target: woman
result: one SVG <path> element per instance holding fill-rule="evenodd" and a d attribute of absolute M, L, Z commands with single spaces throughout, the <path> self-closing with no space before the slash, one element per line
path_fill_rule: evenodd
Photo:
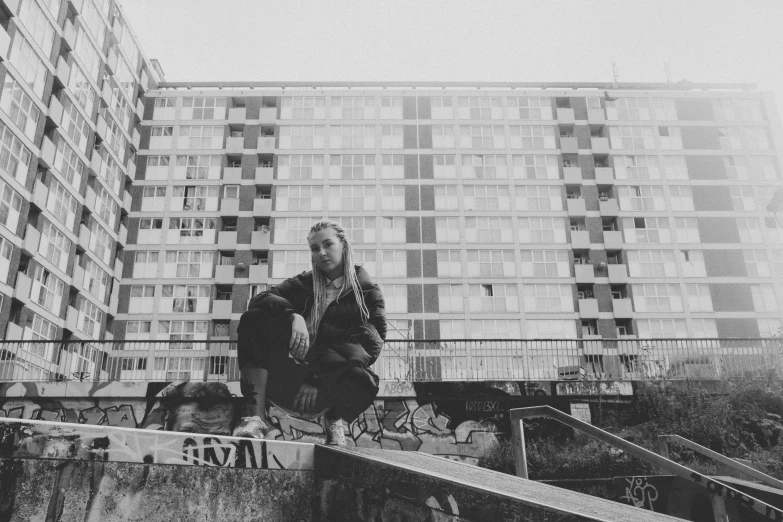
<path fill-rule="evenodd" d="M 238 332 L 238 356 L 241 375 L 241 391 L 248 404 L 248 413 L 234 431 L 234 436 L 264 438 L 271 427 L 265 408 L 267 398 L 280 407 L 313 417 L 325 414 L 327 429 L 327 444 L 345 446 L 344 420 L 350 422 L 371 405 L 378 392 L 378 378 L 369 368 L 379 356 L 386 334 L 386 322 L 383 296 L 364 268 L 354 265 L 352 248 L 341 225 L 333 221 L 324 220 L 313 225 L 308 235 L 313 270 L 291 278 L 251 299 L 248 309 L 241 317 Z"/>

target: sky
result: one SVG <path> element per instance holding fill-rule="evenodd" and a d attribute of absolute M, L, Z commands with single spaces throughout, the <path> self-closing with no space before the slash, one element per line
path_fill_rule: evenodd
<path fill-rule="evenodd" d="M 783 0 L 472 0 L 120 0 L 146 56 L 159 59 L 168 81 L 354 81 L 358 80 L 437 81 L 559 81 L 578 82 L 613 81 L 612 61 L 616 63 L 620 82 L 663 82 L 667 79 L 664 63 L 668 64 L 672 81 L 756 83 L 760 89 L 775 91 L 779 107 L 783 107 Z"/>

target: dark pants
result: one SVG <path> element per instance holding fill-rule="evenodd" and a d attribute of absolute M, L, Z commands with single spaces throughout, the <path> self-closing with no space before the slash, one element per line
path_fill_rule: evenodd
<path fill-rule="evenodd" d="M 291 335 L 291 327 L 290 322 L 271 317 L 260 309 L 252 309 L 242 314 L 238 330 L 238 362 L 241 371 L 247 364 L 268 370 L 267 398 L 280 406 L 292 411 L 295 397 L 309 372 L 306 367 L 298 364 L 290 357 L 288 348 Z M 317 376 L 315 385 L 318 389 L 315 411 L 332 408 L 332 415 L 351 422 L 371 405 L 377 393 L 377 387 L 372 385 L 367 376 L 367 370 L 354 366 Z"/>

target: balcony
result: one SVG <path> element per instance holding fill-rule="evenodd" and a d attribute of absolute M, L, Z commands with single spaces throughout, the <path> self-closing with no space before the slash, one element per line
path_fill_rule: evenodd
<path fill-rule="evenodd" d="M 28 255 L 37 256 L 40 239 L 40 232 L 32 225 L 28 223 L 26 229 L 24 240 L 22 244 L 22 250 L 26 252 Z"/>
<path fill-rule="evenodd" d="M 103 160 L 100 154 L 97 150 L 93 150 L 90 160 L 90 168 L 95 175 L 100 175 L 103 164 Z"/>
<path fill-rule="evenodd" d="M 271 198 L 267 198 L 265 199 L 255 199 L 253 206 L 253 212 L 255 217 L 264 216 L 271 216 L 272 204 Z"/>
<path fill-rule="evenodd" d="M 141 120 L 143 119 L 144 111 L 144 104 L 141 98 L 139 98 L 136 103 L 136 107 L 135 112 L 138 119 Z"/>
<path fill-rule="evenodd" d="M 242 167 L 225 167 L 223 170 L 223 179 L 224 183 L 229 184 L 240 184 L 242 177 Z"/>
<path fill-rule="evenodd" d="M 49 137 L 44 136 L 43 141 L 41 147 L 41 154 L 39 160 L 45 168 L 50 169 L 53 167 L 56 150 L 55 146 Z"/>
<path fill-rule="evenodd" d="M 249 268 L 249 284 L 262 284 L 267 283 L 269 279 L 269 275 L 268 264 L 259 264 L 257 265 L 251 265 Z"/>
<path fill-rule="evenodd" d="M 119 281 L 122 277 L 123 272 L 124 268 L 124 264 L 122 260 L 118 258 L 115 258 L 115 262 L 113 270 L 113 277 Z"/>
<path fill-rule="evenodd" d="M 574 271 L 576 283 L 594 283 L 595 279 L 593 264 L 574 264 Z"/>
<path fill-rule="evenodd" d="M 22 340 L 24 331 L 22 327 L 14 323 L 9 321 L 7 327 L 5 338 L 6 341 L 15 341 Z"/>
<path fill-rule="evenodd" d="M 235 269 L 234 265 L 217 265 L 215 269 L 215 284 L 233 284 L 235 279 L 234 275 L 235 273 Z"/>
<path fill-rule="evenodd" d="M 68 85 L 70 76 L 70 67 L 62 56 L 59 56 L 57 62 L 56 66 L 55 75 L 59 82 L 64 86 Z"/>
<path fill-rule="evenodd" d="M 571 231 L 571 242 L 573 250 L 589 250 L 591 244 L 589 231 L 583 230 L 576 231 Z"/>
<path fill-rule="evenodd" d="M 110 48 L 107 54 L 107 58 L 106 65 L 109 71 L 113 74 L 117 73 L 118 55 L 118 51 L 114 48 Z"/>
<path fill-rule="evenodd" d="M 137 151 L 139 150 L 140 140 L 140 135 L 137 129 L 134 128 L 132 131 L 132 137 L 131 142 L 133 146 Z"/>
<path fill-rule="evenodd" d="M 604 246 L 607 251 L 615 251 L 622 250 L 624 247 L 622 232 L 618 231 L 603 231 L 604 242 Z"/>
<path fill-rule="evenodd" d="M 592 137 L 591 140 L 591 146 L 593 154 L 609 154 L 609 138 L 600 138 Z"/>
<path fill-rule="evenodd" d="M 119 298 L 118 300 L 119 292 L 117 288 L 112 293 L 110 297 L 109 306 L 109 313 L 115 317 L 118 313 L 118 304 Z"/>
<path fill-rule="evenodd" d="M 614 184 L 615 179 L 612 167 L 595 167 L 595 173 L 596 183 L 599 185 L 610 185 Z"/>
<path fill-rule="evenodd" d="M 84 284 L 85 272 L 83 268 L 78 265 L 74 265 L 73 273 L 71 285 L 76 288 L 80 290 L 84 288 Z"/>
<path fill-rule="evenodd" d="M 212 303 L 212 319 L 231 319 L 232 317 L 233 300 L 214 300 Z"/>
<path fill-rule="evenodd" d="M 237 231 L 220 231 L 218 234 L 218 250 L 235 250 L 237 245 Z"/>
<path fill-rule="evenodd" d="M 277 107 L 262 107 L 259 111 L 259 123 L 264 124 L 275 124 L 277 117 Z"/>
<path fill-rule="evenodd" d="M 73 306 L 68 306 L 66 315 L 65 328 L 73 332 L 77 332 L 78 316 L 78 311 Z"/>
<path fill-rule="evenodd" d="M 557 108 L 556 111 L 557 119 L 558 123 L 563 124 L 575 124 L 575 116 L 574 109 L 570 108 Z"/>
<path fill-rule="evenodd" d="M 244 150 L 244 136 L 240 137 L 228 137 L 226 143 L 226 152 L 230 154 L 242 154 Z"/>
<path fill-rule="evenodd" d="M 132 198 L 130 192 L 126 191 L 123 194 L 123 202 L 122 207 L 125 211 L 129 213 L 131 209 L 132 203 Z"/>
<path fill-rule="evenodd" d="M 612 299 L 612 304 L 614 316 L 617 319 L 629 319 L 633 317 L 633 310 L 632 303 L 631 299 L 626 298 L 622 299 Z"/>
<path fill-rule="evenodd" d="M 257 147 L 257 153 L 274 153 L 275 147 L 275 138 L 272 136 L 262 136 L 258 138 Z"/>
<path fill-rule="evenodd" d="M 106 137 L 108 134 L 108 129 L 107 124 L 102 115 L 98 115 L 96 126 L 96 130 L 97 134 L 100 138 L 100 139 L 105 141 Z"/>
<path fill-rule="evenodd" d="M 246 119 L 247 111 L 245 107 L 239 107 L 235 108 L 230 108 L 228 111 L 228 123 L 237 125 L 240 124 L 244 125 Z"/>
<path fill-rule="evenodd" d="M 269 231 L 258 230 L 252 232 L 251 241 L 251 248 L 254 250 L 268 250 L 270 246 L 270 241 L 271 235 Z"/>
<path fill-rule="evenodd" d="M 578 142 L 577 138 L 573 137 L 560 137 L 560 149 L 563 154 L 577 154 L 579 149 L 578 148 Z"/>
<path fill-rule="evenodd" d="M 8 57 L 11 39 L 6 30 L 0 27 L 0 61 L 5 62 Z"/>
<path fill-rule="evenodd" d="M 46 207 L 48 196 L 48 189 L 40 180 L 36 180 L 33 189 L 32 199 L 32 203 L 40 209 L 42 210 Z"/>
<path fill-rule="evenodd" d="M 63 111 L 63 107 L 61 103 L 57 97 L 51 96 L 48 109 L 47 110 L 47 118 L 51 121 L 53 125 L 59 127 L 62 120 Z"/>
<path fill-rule="evenodd" d="M 237 216 L 239 212 L 239 204 L 240 200 L 236 198 L 234 199 L 222 199 L 220 205 L 220 216 Z"/>
<path fill-rule="evenodd" d="M 126 245 L 127 243 L 127 236 L 128 232 L 126 226 L 120 223 L 118 235 L 118 240 L 121 245 Z"/>
<path fill-rule="evenodd" d="M 112 98 L 112 90 L 110 82 L 106 81 L 103 85 L 101 92 L 101 98 L 108 108 L 112 106 L 111 102 Z"/>
<path fill-rule="evenodd" d="M 81 224 L 79 228 L 79 236 L 77 244 L 78 247 L 85 251 L 89 249 L 90 235 L 90 231 L 86 225 Z"/>
<path fill-rule="evenodd" d="M 574 217 L 586 217 L 586 209 L 585 200 L 581 198 L 567 198 L 567 207 L 568 215 Z"/>
<path fill-rule="evenodd" d="M 66 20 L 64 25 L 62 43 L 69 51 L 74 51 L 77 37 L 76 29 L 73 24 L 70 20 Z"/>
<path fill-rule="evenodd" d="M 628 277 L 627 268 L 625 264 L 607 264 L 608 272 L 608 280 L 610 284 L 626 284 L 628 281 Z"/>
<path fill-rule="evenodd" d="M 603 126 L 606 122 L 605 113 L 603 109 L 588 109 L 587 114 L 588 118 L 588 124 L 591 126 Z"/>
<path fill-rule="evenodd" d="M 137 171 L 136 164 L 132 159 L 129 159 L 127 163 L 127 174 L 131 180 L 135 180 L 136 172 Z"/>
<path fill-rule="evenodd" d="M 617 217 L 619 214 L 619 206 L 617 200 L 613 198 L 607 198 L 599 201 L 599 211 L 601 216 L 608 217 Z"/>
<path fill-rule="evenodd" d="M 257 167 L 255 174 L 255 184 L 267 185 L 272 184 L 273 180 L 273 175 L 274 167 Z"/>
<path fill-rule="evenodd" d="M 582 184 L 582 171 L 580 167 L 564 167 L 563 170 L 564 174 L 564 178 L 565 184 L 578 185 Z"/>
<path fill-rule="evenodd" d="M 97 197 L 95 192 L 89 185 L 86 189 L 84 198 L 85 200 L 85 205 L 90 211 L 94 211 L 96 208 L 96 199 Z"/>
<path fill-rule="evenodd" d="M 593 319 L 597 319 L 599 315 L 598 304 L 597 299 L 593 298 L 588 298 L 584 299 L 578 299 L 578 306 L 580 318 Z"/>
<path fill-rule="evenodd" d="M 25 274 L 20 271 L 17 275 L 15 287 L 13 293 L 13 298 L 25 303 L 29 302 L 31 291 L 31 286 L 32 282 L 30 278 Z"/>

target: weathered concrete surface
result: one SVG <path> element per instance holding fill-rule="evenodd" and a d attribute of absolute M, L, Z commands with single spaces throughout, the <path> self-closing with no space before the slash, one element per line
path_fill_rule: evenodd
<path fill-rule="evenodd" d="M 222 469 L 214 467 L 172 466 L 103 462 L 33 459 L 1 459 L 0 464 L 0 519 L 4 522 L 56 521 L 61 522 L 98 522 L 131 521 L 158 522 L 181 521 L 307 521 L 312 519 L 312 492 L 316 489 L 314 472 L 272 470 Z"/>
<path fill-rule="evenodd" d="M 322 479 L 319 483 L 321 502 L 319 513 L 321 520 L 339 519 L 360 520 L 369 514 L 384 513 L 391 518 L 374 518 L 381 521 L 414 520 L 432 520 L 421 515 L 427 507 L 438 516 L 434 520 L 542 522 L 556 521 L 655 522 L 679 520 L 671 517 L 503 474 L 420 453 L 336 448 L 317 446 L 315 450 L 315 468 Z M 406 504 L 418 506 L 411 518 L 396 517 L 397 509 Z"/>

